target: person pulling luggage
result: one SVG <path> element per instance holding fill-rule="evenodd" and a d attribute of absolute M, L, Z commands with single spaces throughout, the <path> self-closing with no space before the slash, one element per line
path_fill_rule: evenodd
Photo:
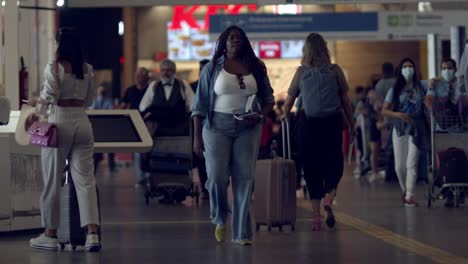
<path fill-rule="evenodd" d="M 321 229 L 320 203 L 323 197 L 323 204 L 327 214 L 326 223 L 332 229 L 335 224 L 335 218 L 332 209 L 332 205 L 338 185 L 343 173 L 342 132 L 343 120 L 350 128 L 354 128 L 351 102 L 347 95 L 348 87 L 344 74 L 339 66 L 331 63 L 330 54 L 325 41 L 321 35 L 316 33 L 312 33 L 307 37 L 304 47 L 301 65 L 297 70 L 290 86 L 284 106 L 284 112 L 282 119 L 287 119 L 297 97 L 301 94 L 302 104 L 300 111 L 304 111 L 304 115 L 299 115 L 304 118 L 302 146 L 302 154 L 304 175 L 312 202 L 313 215 L 313 229 L 317 231 Z M 354 131 L 350 129 L 351 141 L 354 137 Z"/>

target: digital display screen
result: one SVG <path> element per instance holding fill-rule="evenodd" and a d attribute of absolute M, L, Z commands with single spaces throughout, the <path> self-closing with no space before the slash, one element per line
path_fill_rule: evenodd
<path fill-rule="evenodd" d="M 175 61 L 185 61 L 205 59 L 211 59 L 214 53 L 215 46 L 215 42 L 210 40 L 208 31 L 203 29 L 196 29 L 192 28 L 183 20 L 179 29 L 171 29 L 171 22 L 167 22 L 167 36 L 168 58 Z M 251 45 L 257 57 L 264 59 L 273 59 L 278 58 L 288 59 L 301 58 L 304 40 L 282 40 L 278 41 L 251 41 Z M 202 25 L 205 22 L 201 20 L 197 20 L 198 24 Z"/>
<path fill-rule="evenodd" d="M 88 115 L 93 129 L 94 141 L 97 143 L 128 142 L 141 142 L 142 140 L 139 135 L 129 115 Z"/>

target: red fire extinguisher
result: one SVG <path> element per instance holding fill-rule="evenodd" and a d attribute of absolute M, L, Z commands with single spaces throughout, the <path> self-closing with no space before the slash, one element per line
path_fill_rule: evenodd
<path fill-rule="evenodd" d="M 27 71 L 25 66 L 23 57 L 21 55 L 20 59 L 21 63 L 21 68 L 19 72 L 19 105 L 21 106 L 23 102 L 23 100 L 27 100 L 28 98 L 28 90 L 29 92 L 28 85 L 28 71 Z"/>

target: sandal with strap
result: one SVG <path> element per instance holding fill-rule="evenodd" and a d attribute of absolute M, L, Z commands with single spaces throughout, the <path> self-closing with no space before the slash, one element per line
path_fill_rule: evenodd
<path fill-rule="evenodd" d="M 326 223 L 329 228 L 333 228 L 335 226 L 336 222 L 335 216 L 334 216 L 332 208 L 332 203 L 333 203 L 332 199 L 326 198 L 324 200 L 324 209 L 327 213 Z"/>
<path fill-rule="evenodd" d="M 336 224 L 336 220 L 332 210 L 331 206 L 325 206 L 324 208 L 327 213 L 326 223 L 329 228 L 334 228 L 335 224 Z"/>

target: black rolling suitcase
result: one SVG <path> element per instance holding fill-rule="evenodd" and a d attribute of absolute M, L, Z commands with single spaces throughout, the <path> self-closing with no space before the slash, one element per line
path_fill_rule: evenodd
<path fill-rule="evenodd" d="M 81 227 L 80 220 L 80 214 L 76 190 L 71 175 L 69 165 L 67 165 L 64 171 L 65 176 L 63 185 L 60 194 L 60 217 L 59 226 L 57 232 L 57 238 L 61 249 L 63 250 L 66 245 L 71 245 L 72 249 L 75 250 L 77 246 L 84 246 L 86 242 L 87 230 Z M 101 216 L 99 198 L 99 192 L 97 188 L 97 196 L 99 215 L 99 221 L 101 221 Z M 99 226 L 98 233 L 99 238 L 101 241 L 101 231 Z"/>

